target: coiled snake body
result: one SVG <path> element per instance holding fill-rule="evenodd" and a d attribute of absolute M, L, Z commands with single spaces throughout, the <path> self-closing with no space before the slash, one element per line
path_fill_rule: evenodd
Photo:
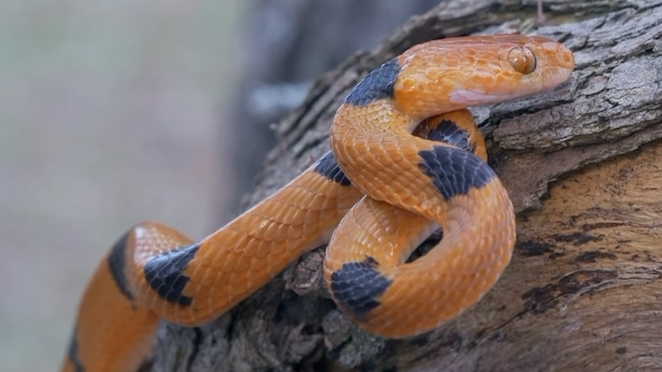
<path fill-rule="evenodd" d="M 195 243 L 170 227 L 155 223 L 139 223 L 116 243 L 94 273 L 80 305 L 75 331 L 62 371 L 131 371 L 138 368 L 152 348 L 154 331 L 160 318 L 185 325 L 197 325 L 217 318 L 267 282 L 298 257 L 330 239 L 324 263 L 324 276 L 330 293 L 339 307 L 362 327 L 375 334 L 394 338 L 411 336 L 434 329 L 475 303 L 493 286 L 509 262 L 515 239 L 515 222 L 512 204 L 498 178 L 487 164 L 484 143 L 466 107 L 495 103 L 539 93 L 568 79 L 574 66 L 573 54 L 561 44 L 539 36 L 499 35 L 442 39 L 417 45 L 368 74 L 349 94 L 337 112 L 330 133 L 331 152 L 283 188 L 202 241 Z M 410 254 L 438 225 L 444 230 L 441 242 L 422 258 L 403 264 Z"/>

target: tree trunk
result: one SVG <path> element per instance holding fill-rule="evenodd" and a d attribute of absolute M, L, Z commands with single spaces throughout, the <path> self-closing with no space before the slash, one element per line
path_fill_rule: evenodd
<path fill-rule="evenodd" d="M 322 248 L 313 251 L 228 314 L 206 326 L 192 329 L 164 323 L 159 329 L 153 371 L 306 371 L 310 370 L 415 371 L 568 371 L 645 370 L 662 368 L 662 187 L 662 1 L 580 1 L 560 0 L 544 2 L 548 25 L 535 29 L 536 1 L 446 1 L 425 15 L 410 20 L 370 52 L 356 54 L 317 81 L 303 104 L 277 125 L 281 145 L 272 151 L 248 204 L 252 204 L 282 186 L 328 149 L 327 132 L 335 110 L 352 86 L 369 70 L 413 45 L 431 39 L 475 33 L 534 32 L 557 39 L 575 51 L 576 69 L 570 81 L 549 93 L 521 101 L 473 110 L 489 145 L 491 162 L 508 190 L 518 213 L 518 238 L 512 262 L 493 290 L 467 312 L 432 333 L 405 340 L 386 340 L 365 333 L 339 313 L 325 292 L 321 272 Z"/>

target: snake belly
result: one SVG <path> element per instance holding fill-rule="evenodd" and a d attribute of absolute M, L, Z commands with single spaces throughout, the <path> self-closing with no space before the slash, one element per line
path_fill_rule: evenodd
<path fill-rule="evenodd" d="M 341 310 L 369 332 L 386 337 L 408 337 L 434 329 L 474 304 L 493 286 L 509 262 L 515 240 L 515 219 L 512 204 L 494 171 L 486 164 L 485 145 L 466 107 L 496 103 L 544 92 L 567 80 L 575 66 L 572 53 L 560 43 L 540 36 L 497 35 L 451 38 L 419 44 L 368 74 L 349 94 L 336 113 L 330 133 L 331 152 L 284 187 L 203 240 L 195 242 L 170 227 L 149 221 L 135 226 L 119 239 L 97 268 L 83 296 L 69 350 L 61 371 L 136 371 L 153 348 L 154 331 L 161 319 L 193 327 L 217 318 L 254 292 L 304 253 L 329 241 L 324 264 L 324 276 L 331 295 Z M 444 238 L 429 253 L 413 262 L 404 263 L 416 246 L 440 225 Z"/>

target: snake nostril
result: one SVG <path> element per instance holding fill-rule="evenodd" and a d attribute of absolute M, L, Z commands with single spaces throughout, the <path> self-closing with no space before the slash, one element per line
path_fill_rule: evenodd
<path fill-rule="evenodd" d="M 536 56 L 529 48 L 525 47 L 515 47 L 509 51 L 508 60 L 513 69 L 518 72 L 524 74 L 528 74 L 532 72 L 536 69 Z"/>

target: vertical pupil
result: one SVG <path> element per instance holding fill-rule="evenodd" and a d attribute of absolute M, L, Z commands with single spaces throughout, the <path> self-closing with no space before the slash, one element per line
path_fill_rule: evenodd
<path fill-rule="evenodd" d="M 534 71 L 536 66 L 536 58 L 532 51 L 525 47 L 517 47 L 510 50 L 508 58 L 509 62 L 515 71 L 524 74 L 528 74 Z"/>

